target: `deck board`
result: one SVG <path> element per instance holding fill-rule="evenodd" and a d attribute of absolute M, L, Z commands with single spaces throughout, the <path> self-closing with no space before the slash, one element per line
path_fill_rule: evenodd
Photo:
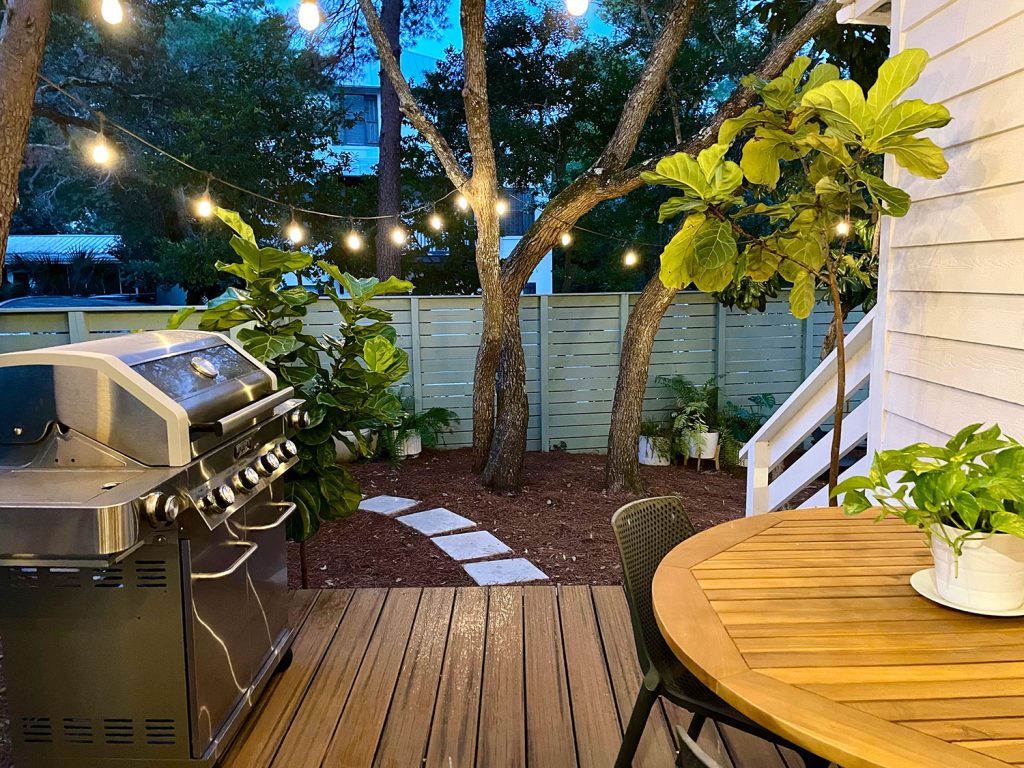
<path fill-rule="evenodd" d="M 276 676 L 221 764 L 224 768 L 418 768 L 489 768 L 511 766 L 534 768 L 611 767 L 640 681 L 626 603 L 619 587 L 529 587 L 326 590 L 294 593 L 291 617 L 297 627 L 292 667 Z M 761 740 L 707 724 L 699 742 L 729 768 L 801 768 L 800 760 Z M 675 749 L 670 726 L 689 722 L 689 714 L 666 704 L 654 708 L 635 766 L 671 768 Z"/>

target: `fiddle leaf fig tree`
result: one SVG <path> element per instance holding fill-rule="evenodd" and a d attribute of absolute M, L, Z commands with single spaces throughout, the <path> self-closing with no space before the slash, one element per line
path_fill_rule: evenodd
<path fill-rule="evenodd" d="M 701 291 L 719 292 L 746 279 L 760 283 L 780 278 L 791 283 L 789 299 L 792 315 L 802 319 L 811 315 L 822 287 L 829 293 L 836 316 L 838 374 L 829 487 L 837 485 L 845 391 L 845 347 L 843 342 L 840 280 L 862 273 L 855 250 L 872 248 L 871 236 L 881 216 L 905 216 L 911 205 L 910 194 L 880 177 L 884 154 L 912 175 L 937 180 L 949 169 L 940 148 L 921 132 L 946 125 L 951 118 L 945 106 L 900 98 L 917 80 L 929 58 L 922 49 L 908 49 L 886 61 L 879 69 L 877 81 L 866 94 L 857 82 L 842 79 L 836 66 L 826 63 L 810 69 L 811 59 L 798 56 L 778 77 L 767 82 L 751 76 L 743 82 L 759 96 L 759 103 L 721 125 L 717 143 L 693 156 L 681 152 L 660 161 L 643 179 L 677 191 L 660 206 L 659 222 L 685 216 L 661 256 L 660 278 L 667 288 L 681 289 L 693 284 Z"/>
<path fill-rule="evenodd" d="M 408 354 L 397 346 L 390 313 L 369 303 L 375 296 L 411 291 L 412 283 L 397 279 L 356 278 L 305 253 L 258 246 L 252 229 L 235 212 L 217 208 L 215 214 L 235 232 L 229 243 L 240 261 L 217 263 L 217 268 L 244 281 L 245 288 L 232 289 L 232 297 L 204 308 L 199 325 L 202 330 L 223 331 L 241 326 L 235 335 L 248 352 L 271 368 L 283 383 L 293 386 L 311 416 L 311 425 L 295 436 L 299 449 L 298 463 L 286 478 L 286 495 L 298 508 L 288 521 L 288 537 L 301 543 L 316 533 L 323 521 L 340 519 L 356 511 L 361 498 L 359 485 L 345 467 L 336 463 L 335 437 L 344 442 L 358 455 L 371 456 L 371 445 L 359 430 L 371 424 L 395 424 L 404 416 L 399 398 L 388 390 L 408 373 Z M 288 287 L 283 279 L 287 273 L 316 279 L 318 289 L 336 305 L 342 319 L 335 333 L 314 336 L 306 331 L 303 320 L 319 296 L 301 285 Z M 186 306 L 171 318 L 170 327 L 178 327 L 196 308 Z"/>

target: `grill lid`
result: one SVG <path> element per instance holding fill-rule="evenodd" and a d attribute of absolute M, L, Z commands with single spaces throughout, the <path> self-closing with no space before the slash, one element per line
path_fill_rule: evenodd
<path fill-rule="evenodd" d="M 41 442 L 50 424 L 55 422 L 79 432 L 147 465 L 181 466 L 229 435 L 221 426 L 228 421 L 239 429 L 250 426 L 263 410 L 253 404 L 266 398 L 270 408 L 276 383 L 276 376 L 234 341 L 220 334 L 194 331 L 161 331 L 126 335 L 68 345 L 0 355 L 0 389 L 8 399 L 0 417 L 0 443 L 23 444 Z M 241 412 L 247 415 L 245 419 L 229 418 Z"/>

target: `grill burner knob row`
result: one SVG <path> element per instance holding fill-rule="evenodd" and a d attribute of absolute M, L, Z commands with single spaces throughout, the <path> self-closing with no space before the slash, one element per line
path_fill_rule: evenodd
<path fill-rule="evenodd" d="M 161 526 L 170 524 L 174 522 L 182 510 L 181 500 L 175 495 L 170 495 L 160 492 L 153 492 L 142 499 L 142 509 L 149 521 L 155 526 Z"/>
<path fill-rule="evenodd" d="M 277 457 L 283 461 L 287 461 L 295 457 L 298 453 L 298 449 L 294 442 L 290 440 L 284 440 L 273 450 Z"/>
<path fill-rule="evenodd" d="M 236 490 L 243 492 L 250 491 L 258 485 L 261 477 L 253 467 L 246 467 L 234 475 L 232 479 L 232 484 Z"/>
<path fill-rule="evenodd" d="M 272 475 L 280 466 L 280 459 L 273 453 L 269 452 L 259 457 L 258 457 L 255 463 L 256 469 L 259 473 L 265 477 Z"/>

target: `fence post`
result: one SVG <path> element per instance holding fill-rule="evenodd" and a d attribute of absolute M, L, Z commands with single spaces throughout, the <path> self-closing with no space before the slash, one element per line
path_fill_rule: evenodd
<path fill-rule="evenodd" d="M 802 321 L 803 349 L 802 374 L 802 379 L 806 379 L 817 366 L 817 363 L 814 358 L 814 313 L 810 316 Z"/>
<path fill-rule="evenodd" d="M 410 304 L 410 323 L 411 345 L 410 362 L 415 410 L 418 412 L 423 410 L 422 375 L 420 345 L 420 328 L 419 297 L 413 296 L 409 298 Z"/>
<path fill-rule="evenodd" d="M 715 341 L 715 376 L 716 382 L 723 396 L 719 398 L 719 407 L 727 397 L 724 381 L 727 367 L 727 309 L 723 304 L 716 302 Z"/>
<path fill-rule="evenodd" d="M 86 322 L 85 313 L 81 311 L 70 311 L 67 313 L 69 334 L 69 342 L 72 343 L 86 341 L 88 337 L 88 330 Z"/>
<path fill-rule="evenodd" d="M 549 427 L 549 296 L 543 293 L 539 298 L 538 308 L 539 316 L 539 368 L 538 373 L 540 389 L 540 415 L 539 413 L 541 451 L 546 452 L 550 451 Z"/>

